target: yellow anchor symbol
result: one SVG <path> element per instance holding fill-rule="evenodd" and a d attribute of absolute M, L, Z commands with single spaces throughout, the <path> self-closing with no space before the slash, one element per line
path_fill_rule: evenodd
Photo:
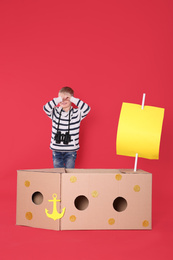
<path fill-rule="evenodd" d="M 57 201 L 59 202 L 60 200 L 56 200 L 57 196 L 58 195 L 54 193 L 52 196 L 53 198 L 53 200 L 48 200 L 49 202 L 53 202 L 53 210 L 52 214 L 49 214 L 47 209 L 45 209 L 45 212 L 48 218 L 52 218 L 54 221 L 58 219 L 62 218 L 65 212 L 65 208 L 63 208 L 61 213 L 59 213 L 57 212 L 56 203 Z"/>

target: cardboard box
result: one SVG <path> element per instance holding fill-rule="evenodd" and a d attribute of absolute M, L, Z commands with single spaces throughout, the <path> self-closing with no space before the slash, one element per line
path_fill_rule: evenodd
<path fill-rule="evenodd" d="M 66 207 L 66 212 L 64 216 L 61 220 L 61 230 L 68 230 L 93 229 L 151 229 L 152 183 L 152 174 L 139 170 L 135 173 L 131 170 L 97 169 L 66 169 L 66 174 L 62 174 L 62 179 L 61 194 L 62 198 L 61 202 L 63 207 Z"/>
<path fill-rule="evenodd" d="M 43 228 L 57 230 L 73 230 L 106 229 L 151 229 L 152 187 L 152 174 L 141 170 L 134 173 L 133 170 L 103 169 L 56 169 L 28 170 L 18 171 L 17 192 L 17 225 L 23 225 L 33 227 Z M 55 220 L 52 212 L 56 213 Z M 56 218 L 58 214 L 60 218 Z"/>
<path fill-rule="evenodd" d="M 19 170 L 17 177 L 17 209 L 16 224 L 21 225 L 40 228 L 56 230 L 60 230 L 60 220 L 58 219 L 55 221 L 47 216 L 44 209 L 48 209 L 48 214 L 51 214 L 53 210 L 53 201 L 48 200 L 54 200 L 52 196 L 56 197 L 56 201 L 61 199 L 60 186 L 60 181 L 61 175 L 64 171 L 64 169 L 57 169 L 23 170 Z M 58 212 L 60 212 L 60 202 L 56 202 Z"/>

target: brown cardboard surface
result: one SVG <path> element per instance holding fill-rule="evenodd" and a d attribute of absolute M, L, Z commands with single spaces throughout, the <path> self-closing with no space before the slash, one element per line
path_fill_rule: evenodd
<path fill-rule="evenodd" d="M 43 228 L 48 229 L 59 230 L 59 220 L 54 221 L 53 219 L 47 217 L 45 210 L 46 208 L 50 214 L 53 210 L 53 202 L 49 202 L 48 200 L 53 200 L 53 193 L 57 194 L 57 199 L 60 199 L 60 174 L 62 171 L 62 169 L 58 169 L 54 172 L 52 172 L 52 168 L 48 170 L 28 170 L 18 171 L 17 182 L 17 208 L 16 225 L 23 225 L 32 227 Z M 57 209 L 60 213 L 60 202 L 57 202 Z"/>
<path fill-rule="evenodd" d="M 100 173 L 98 174 L 113 173 L 118 173 L 121 171 L 118 169 L 80 169 L 76 168 L 74 169 L 65 169 L 65 173 L 71 173 L 69 174 L 74 173 L 79 173 L 83 174 L 83 173 L 87 174 Z"/>
<path fill-rule="evenodd" d="M 46 169 L 30 169 L 20 170 L 18 171 L 27 172 L 33 172 L 31 173 L 35 172 L 38 173 L 36 172 L 40 172 L 43 173 L 41 172 L 52 173 L 64 173 L 65 172 L 65 168 L 48 168 Z"/>
<path fill-rule="evenodd" d="M 100 229 L 151 229 L 151 210 L 152 174 L 139 170 L 137 173 L 133 174 L 133 170 L 128 170 L 127 173 L 122 173 L 121 170 L 107 169 L 103 169 L 100 175 L 99 169 L 83 169 L 82 172 L 68 169 L 66 174 L 62 174 L 62 184 L 61 189 L 62 203 L 62 207 L 66 207 L 66 212 L 64 216 L 61 220 L 61 230 Z M 76 199 L 80 205 L 81 209 L 76 208 Z"/>
<path fill-rule="evenodd" d="M 136 171 L 133 170 L 135 169 L 120 169 L 120 172 L 126 174 L 126 173 L 133 174 L 138 174 L 140 173 L 143 174 L 141 173 L 146 174 L 150 174 L 150 173 L 143 170 L 139 169 Z"/>
<path fill-rule="evenodd" d="M 17 186 L 17 213 L 16 224 L 34 227 L 57 230 L 69 230 L 102 229 L 151 229 L 152 185 L 152 174 L 141 170 L 135 172 L 131 169 L 66 169 L 54 168 L 51 169 L 22 170 L 18 171 Z M 60 214 L 65 207 L 65 212 L 62 218 L 54 220 L 46 215 L 45 210 L 46 208 L 51 215 L 53 211 L 53 194 L 57 195 L 56 200 L 62 200 L 56 203 L 56 211 Z"/>

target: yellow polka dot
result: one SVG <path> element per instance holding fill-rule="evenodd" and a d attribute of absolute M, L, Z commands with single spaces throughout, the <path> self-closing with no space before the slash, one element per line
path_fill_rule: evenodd
<path fill-rule="evenodd" d="M 144 221 L 143 222 L 143 227 L 148 227 L 149 226 L 149 222 L 146 220 Z"/>
<path fill-rule="evenodd" d="M 75 183 L 77 181 L 77 177 L 73 176 L 71 176 L 70 181 L 71 183 Z"/>
<path fill-rule="evenodd" d="M 30 186 L 30 182 L 28 181 L 29 180 L 25 181 L 25 186 L 28 187 Z"/>
<path fill-rule="evenodd" d="M 27 220 L 31 220 L 33 217 L 33 216 L 31 212 L 27 212 L 25 215 L 25 216 Z"/>
<path fill-rule="evenodd" d="M 76 216 L 75 215 L 71 215 L 70 217 L 70 221 L 73 222 L 77 221 L 76 220 Z"/>
<path fill-rule="evenodd" d="M 115 178 L 116 178 L 117 181 L 120 181 L 122 179 L 122 175 L 120 174 L 116 174 Z"/>
<path fill-rule="evenodd" d="M 98 198 L 98 192 L 96 190 L 92 192 L 92 197 L 96 198 L 97 196 Z"/>
<path fill-rule="evenodd" d="M 133 189 L 134 189 L 135 192 L 139 192 L 140 190 L 140 186 L 139 185 L 135 185 Z"/>
<path fill-rule="evenodd" d="M 115 223 L 115 219 L 111 218 L 108 220 L 108 222 L 111 226 L 112 225 Z"/>

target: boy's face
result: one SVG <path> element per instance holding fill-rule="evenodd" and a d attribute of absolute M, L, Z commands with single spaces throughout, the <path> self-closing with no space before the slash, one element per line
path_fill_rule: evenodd
<path fill-rule="evenodd" d="M 65 112 L 66 110 L 66 112 L 70 110 L 71 106 L 71 100 L 70 102 L 71 95 L 70 94 L 66 92 L 61 92 L 63 93 L 59 93 L 59 95 L 62 99 L 62 102 L 59 103 L 61 107 L 62 107 Z"/>

